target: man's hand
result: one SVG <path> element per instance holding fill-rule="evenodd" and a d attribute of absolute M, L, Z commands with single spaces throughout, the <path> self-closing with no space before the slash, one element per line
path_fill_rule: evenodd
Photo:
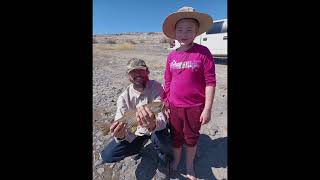
<path fill-rule="evenodd" d="M 209 122 L 211 118 L 211 110 L 205 109 L 204 109 L 201 114 L 200 119 L 201 125 L 203 125 Z"/>
<path fill-rule="evenodd" d="M 117 121 L 113 123 L 110 127 L 110 132 L 113 133 L 113 136 L 119 139 L 124 139 L 125 137 L 125 126 L 124 126 L 125 124 L 121 122 L 117 122 Z"/>
<path fill-rule="evenodd" d="M 156 125 L 155 116 L 153 112 L 147 107 L 144 107 L 142 106 L 137 108 L 136 116 L 138 123 L 141 127 L 146 127 L 149 131 L 153 131 L 155 129 Z"/>

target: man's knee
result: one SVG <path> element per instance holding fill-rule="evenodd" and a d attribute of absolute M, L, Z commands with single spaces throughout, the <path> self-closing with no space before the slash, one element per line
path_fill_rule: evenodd
<path fill-rule="evenodd" d="M 100 154 L 101 156 L 102 161 L 105 163 L 112 163 L 117 162 L 125 158 L 125 151 L 126 147 L 125 142 L 123 142 L 119 144 L 117 143 L 114 140 L 108 144 L 103 150 Z"/>
<path fill-rule="evenodd" d="M 108 149 L 104 149 L 100 154 L 103 162 L 106 163 L 113 163 L 119 161 L 118 159 L 120 158 L 117 158 L 113 151 L 111 151 Z"/>

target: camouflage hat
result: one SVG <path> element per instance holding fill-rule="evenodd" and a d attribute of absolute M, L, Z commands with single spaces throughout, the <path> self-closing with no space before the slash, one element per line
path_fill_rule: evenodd
<path fill-rule="evenodd" d="M 147 66 L 144 60 L 136 58 L 132 58 L 128 61 L 127 66 L 127 73 L 128 73 L 133 70 L 136 69 L 140 69 L 147 70 L 148 67 Z"/>

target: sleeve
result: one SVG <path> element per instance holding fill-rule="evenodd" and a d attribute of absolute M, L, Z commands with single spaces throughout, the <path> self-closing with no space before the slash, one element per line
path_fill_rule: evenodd
<path fill-rule="evenodd" d="M 166 127 L 167 123 L 165 116 L 165 115 L 161 112 L 157 114 L 156 119 L 156 127 L 152 132 L 158 131 L 164 129 Z M 154 87 L 153 87 L 155 94 L 154 93 L 153 101 L 160 101 L 162 100 L 161 95 L 163 95 L 164 91 L 160 83 L 159 83 L 155 81 Z"/>
<path fill-rule="evenodd" d="M 116 121 L 122 117 L 127 110 L 128 112 L 128 108 L 126 104 L 125 99 L 121 96 L 120 95 L 117 101 L 117 109 L 115 117 L 115 121 Z M 131 143 L 136 137 L 136 136 L 127 129 L 125 131 L 125 139 L 121 140 L 118 140 L 118 139 L 114 137 L 115 141 L 118 143 L 124 140 L 126 140 Z"/>
<path fill-rule="evenodd" d="M 215 64 L 214 59 L 209 50 L 206 47 L 206 53 L 204 54 L 204 58 L 203 62 L 204 72 L 205 82 L 206 86 L 214 86 L 216 85 L 216 81 Z"/>
<path fill-rule="evenodd" d="M 164 91 L 162 98 L 164 103 L 165 103 L 167 106 L 169 102 L 170 92 L 170 87 L 172 76 L 170 69 L 170 54 L 167 59 L 165 72 L 164 75 L 164 80 L 165 80 L 163 89 Z"/>
<path fill-rule="evenodd" d="M 162 112 L 161 112 L 157 114 L 156 119 L 156 128 L 151 132 L 153 133 L 157 131 L 158 131 L 162 130 L 166 128 L 167 122 L 165 116 Z"/>

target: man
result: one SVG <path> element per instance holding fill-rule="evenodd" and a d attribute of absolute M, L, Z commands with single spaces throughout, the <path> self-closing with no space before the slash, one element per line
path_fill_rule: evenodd
<path fill-rule="evenodd" d="M 170 135 L 167 123 L 166 117 L 161 111 L 156 117 L 147 107 L 143 107 L 143 105 L 156 101 L 161 101 L 161 97 L 163 92 L 163 89 L 160 83 L 154 80 L 149 80 L 149 70 L 144 61 L 136 58 L 129 59 L 127 66 L 127 74 L 131 83 L 119 97 L 117 101 L 117 111 L 115 117 L 115 121 L 111 126 L 109 131 L 113 133 L 114 139 L 111 143 L 107 145 L 101 153 L 102 163 L 108 162 L 109 163 L 117 162 L 129 156 L 134 155 L 139 153 L 148 139 L 151 139 L 153 145 L 158 154 L 158 176 L 161 179 L 169 179 L 169 162 L 172 158 Z M 133 135 L 129 129 L 125 127 L 125 124 L 121 122 L 116 121 L 123 116 L 126 111 L 137 108 L 136 119 L 139 125 Z"/>

